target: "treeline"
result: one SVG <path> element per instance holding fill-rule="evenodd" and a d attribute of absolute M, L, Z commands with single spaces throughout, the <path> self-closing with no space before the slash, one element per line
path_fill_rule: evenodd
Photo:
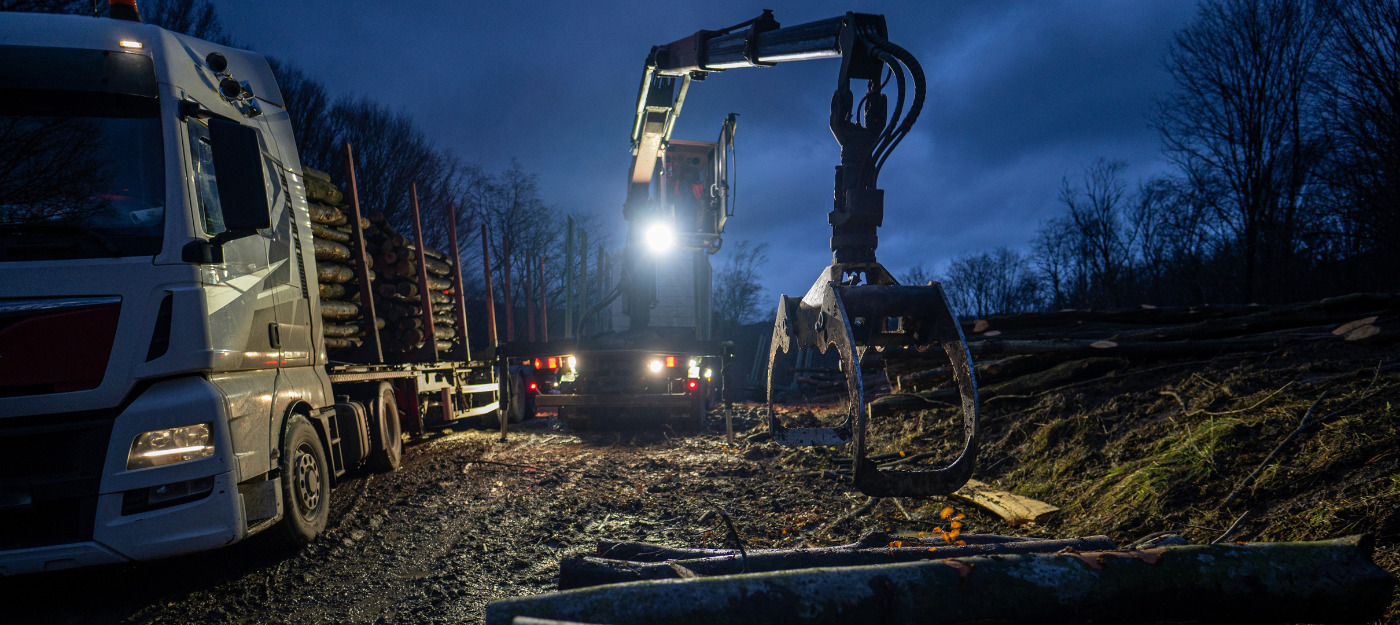
<path fill-rule="evenodd" d="M 1175 85 L 1151 117 L 1173 171 L 1135 183 L 1124 178 L 1125 163 L 1104 157 L 1086 166 L 1082 174 L 1065 179 L 1060 198 L 1066 212 L 1043 223 L 1027 255 L 1005 248 L 958 257 L 942 278 L 960 312 L 975 315 L 1041 309 L 1216 303 L 1279 303 L 1351 292 L 1400 289 L 1400 0 L 1203 0 L 1193 21 L 1176 34 L 1165 63 Z"/>
<path fill-rule="evenodd" d="M 286 105 L 302 165 L 329 173 L 337 186 L 346 187 L 343 145 L 348 142 L 354 153 L 358 197 L 365 214 L 381 213 L 398 232 L 412 232 L 411 189 L 416 189 L 427 242 L 438 249 L 448 249 L 448 210 L 455 210 L 473 345 L 484 345 L 484 274 L 481 264 L 481 224 L 489 231 L 498 324 L 504 333 L 504 242 L 509 240 L 513 311 L 520 338 L 524 338 L 528 303 L 539 299 L 541 281 L 538 258 L 544 258 L 544 283 L 552 333 L 563 334 L 563 309 L 566 269 L 582 270 L 580 261 L 564 262 L 564 240 L 568 213 L 547 203 L 541 195 L 538 176 L 514 161 L 502 172 L 488 172 L 475 163 L 466 162 L 451 149 L 437 144 L 409 114 L 394 110 L 366 95 L 332 94 L 324 84 L 287 59 L 269 58 Z M 140 4 L 141 17 L 147 23 L 223 45 L 243 47 L 222 25 L 214 4 L 208 0 L 143 0 Z M 0 0 L 0 10 L 105 15 L 108 9 L 106 0 Z M 591 245 L 600 246 L 608 241 L 591 214 L 572 215 L 578 230 L 591 229 Z M 597 255 L 590 255 L 588 271 L 596 274 Z"/>

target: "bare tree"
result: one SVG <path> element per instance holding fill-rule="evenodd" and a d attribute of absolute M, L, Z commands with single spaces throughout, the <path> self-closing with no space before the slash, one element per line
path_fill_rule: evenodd
<path fill-rule="evenodd" d="M 139 5 L 142 19 L 146 23 L 153 24 L 177 32 L 222 45 L 235 45 L 218 17 L 213 3 L 208 0 L 145 0 Z"/>
<path fill-rule="evenodd" d="M 756 317 L 759 313 L 763 289 L 759 279 L 761 267 L 769 261 L 766 254 L 767 242 L 752 246 L 745 239 L 733 245 L 723 268 L 715 276 L 712 303 L 714 315 L 721 321 L 735 325 L 743 325 Z"/>
<path fill-rule="evenodd" d="M 208 41 L 224 45 L 234 45 L 219 19 L 214 4 L 208 0 L 143 0 L 140 4 L 140 12 L 143 22 Z M 23 12 L 60 13 L 99 16 L 108 16 L 109 3 L 102 0 L 0 0 L 0 11 Z"/>
<path fill-rule="evenodd" d="M 1042 223 L 1033 242 L 1032 262 L 1039 271 L 1045 288 L 1048 306 L 1054 310 L 1068 307 L 1078 300 L 1084 286 L 1075 270 L 1077 257 L 1074 250 L 1072 237 L 1073 225 L 1067 218 L 1052 218 Z"/>
<path fill-rule="evenodd" d="M 0 11 L 15 12 L 64 13 L 91 15 L 98 15 L 100 11 L 105 13 L 107 6 L 106 2 L 97 2 L 93 0 L 0 0 Z"/>
<path fill-rule="evenodd" d="M 1342 235 L 1348 254 L 1365 257 L 1360 263 L 1376 281 L 1366 287 L 1395 288 L 1400 280 L 1400 191 L 1400 3 L 1395 0 L 1340 0 L 1331 5 L 1335 28 L 1324 66 L 1327 78 L 1323 86 L 1325 121 L 1335 147 L 1327 166 L 1327 180 L 1334 193 L 1335 231 Z"/>
<path fill-rule="evenodd" d="M 333 100 L 323 83 L 309 76 L 294 64 L 276 58 L 267 57 L 283 97 L 283 103 L 289 116 L 300 159 L 303 165 L 331 173 L 339 163 L 341 146 L 336 143 L 335 129 L 330 119 Z"/>
<path fill-rule="evenodd" d="M 942 282 L 955 313 L 983 317 L 994 314 L 1023 312 L 1040 308 L 1040 286 L 1028 260 L 1020 253 L 1003 246 L 990 251 L 963 255 L 953 260 Z"/>
<path fill-rule="evenodd" d="M 1309 122 L 1316 111 L 1315 82 L 1318 57 L 1326 39 L 1329 19 L 1317 3 L 1295 0 L 1204 0 L 1193 23 L 1177 33 L 1166 62 L 1177 90 L 1160 103 L 1156 121 L 1168 155 L 1188 173 L 1216 177 L 1226 192 L 1217 205 L 1219 216 L 1239 240 L 1243 267 L 1241 289 L 1244 299 L 1283 297 L 1286 272 L 1293 260 L 1306 187 L 1325 147 L 1320 134 Z"/>
<path fill-rule="evenodd" d="M 1132 251 L 1135 235 L 1123 218 L 1126 190 L 1121 175 L 1127 163 L 1100 158 L 1087 167 L 1077 186 L 1068 179 L 1064 181 L 1060 198 L 1069 210 L 1070 234 L 1082 283 L 1087 287 L 1081 295 L 1089 305 L 1123 304 L 1126 283 L 1132 268 Z"/>
<path fill-rule="evenodd" d="M 930 281 L 935 279 L 932 273 L 921 261 L 896 277 L 901 285 L 925 285 Z"/>

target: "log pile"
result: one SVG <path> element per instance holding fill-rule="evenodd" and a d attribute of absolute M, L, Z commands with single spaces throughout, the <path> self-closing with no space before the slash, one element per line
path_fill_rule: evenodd
<path fill-rule="evenodd" d="M 1374 539 L 1353 536 L 1319 542 L 1146 546 L 1125 550 L 1094 548 L 1045 551 L 1023 547 L 1033 541 L 980 544 L 976 554 L 959 551 L 955 557 L 938 557 L 941 547 L 924 559 L 887 563 L 808 567 L 706 576 L 673 559 L 661 564 L 676 574 L 670 579 L 603 585 L 493 602 L 486 607 L 486 625 L 521 623 L 524 617 L 619 625 L 638 623 L 686 624 L 799 622 L 812 624 L 1169 622 L 1332 623 L 1361 622 L 1382 617 L 1395 589 L 1395 576 L 1373 563 Z M 850 550 L 827 557 L 849 558 Z M 908 549 L 888 544 L 887 550 Z"/>
<path fill-rule="evenodd" d="M 376 311 L 386 320 L 387 326 L 380 334 L 386 353 L 395 352 L 406 354 L 420 349 L 430 340 L 434 340 L 440 353 L 451 350 L 462 337 L 455 316 L 451 313 L 452 267 L 450 256 L 427 246 L 421 246 L 411 238 L 398 233 L 379 213 L 370 218 L 370 227 L 366 229 L 366 244 L 375 261 L 379 278 L 375 282 Z M 423 292 L 428 294 L 432 312 L 432 338 L 427 335 L 422 304 Z M 421 261 L 426 266 L 427 284 L 420 284 L 418 265 Z"/>
<path fill-rule="evenodd" d="M 1102 376 L 1134 364 L 1210 358 L 1227 354 L 1264 353 L 1300 344 L 1330 342 L 1347 345 L 1389 344 L 1400 338 L 1400 294 L 1357 294 L 1278 307 L 1250 306 L 1146 307 L 1112 310 L 1067 310 L 1049 313 L 1033 313 L 964 320 L 961 325 L 976 363 L 979 392 L 983 399 L 1018 396 Z M 944 402 L 957 401 L 943 354 L 898 354 L 885 353 L 885 373 L 892 390 L 920 393 L 927 399 Z"/>
<path fill-rule="evenodd" d="M 465 338 L 452 311 L 453 262 L 450 256 L 398 233 L 379 212 L 359 223 L 365 243 L 365 254 L 376 315 L 375 323 L 385 356 L 398 354 L 400 359 L 422 349 L 428 340 L 434 340 L 440 353 L 452 350 Z M 307 190 L 326 348 L 333 356 L 350 357 L 364 342 L 368 328 L 361 306 L 361 291 L 356 280 L 356 239 L 348 217 L 351 212 L 345 203 L 345 194 L 331 182 L 328 174 L 306 168 Z M 433 312 L 433 336 L 428 338 L 422 306 L 424 292 L 429 297 Z M 421 261 L 426 266 L 427 284 L 420 284 L 418 265 Z"/>

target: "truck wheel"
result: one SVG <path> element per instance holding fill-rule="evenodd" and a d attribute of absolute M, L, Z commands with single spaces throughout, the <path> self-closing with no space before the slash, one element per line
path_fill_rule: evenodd
<path fill-rule="evenodd" d="M 401 428 L 396 400 L 392 389 L 387 383 L 381 383 L 377 402 L 376 419 L 378 426 L 378 437 L 373 446 L 374 450 L 368 458 L 368 466 L 373 470 L 379 472 L 392 472 L 398 470 L 401 465 L 402 444 Z"/>
<path fill-rule="evenodd" d="M 305 546 L 326 527 L 330 499 L 330 471 L 319 437 L 310 422 L 301 414 L 294 414 L 290 420 L 282 446 L 280 460 L 284 516 L 280 525 L 284 539 L 295 547 Z"/>
<path fill-rule="evenodd" d="M 528 392 L 526 382 L 523 375 L 517 375 L 512 377 L 512 390 L 509 409 L 509 419 L 511 423 L 519 423 L 527 419 L 533 419 L 536 415 L 535 396 Z"/>

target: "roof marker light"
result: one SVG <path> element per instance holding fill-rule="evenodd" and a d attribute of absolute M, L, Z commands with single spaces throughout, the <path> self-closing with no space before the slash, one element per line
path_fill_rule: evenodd
<path fill-rule="evenodd" d="M 142 42 L 130 40 L 122 40 L 118 42 L 120 47 L 128 49 L 139 50 L 143 48 Z"/>

